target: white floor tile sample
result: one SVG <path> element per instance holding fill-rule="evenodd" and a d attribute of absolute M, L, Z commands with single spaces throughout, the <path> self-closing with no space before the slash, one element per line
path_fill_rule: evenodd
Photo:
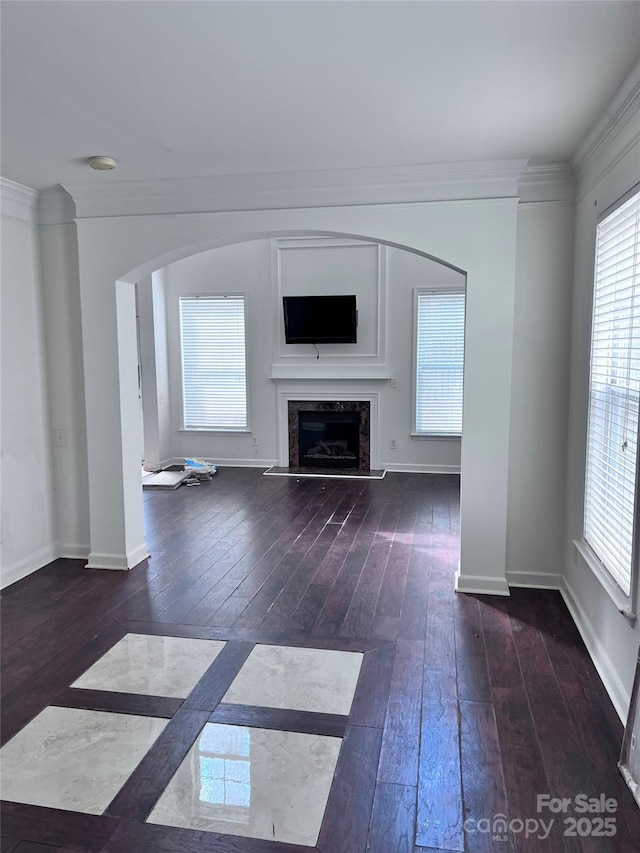
<path fill-rule="evenodd" d="M 180 698 L 187 696 L 226 644 L 222 641 L 135 634 L 128 634 L 73 683 L 72 687 Z"/>
<path fill-rule="evenodd" d="M 1 795 L 5 800 L 101 815 L 165 727 L 168 720 L 155 718 L 68 708 L 47 707 L 0 750 L 2 769 Z"/>
<path fill-rule="evenodd" d="M 349 714 L 363 658 L 363 653 L 266 645 L 256 645 L 223 698 L 223 702 L 345 715 Z"/>
<path fill-rule="evenodd" d="M 341 738 L 209 723 L 205 727 L 148 818 L 151 823 L 314 846 L 317 841 L 341 745 Z"/>

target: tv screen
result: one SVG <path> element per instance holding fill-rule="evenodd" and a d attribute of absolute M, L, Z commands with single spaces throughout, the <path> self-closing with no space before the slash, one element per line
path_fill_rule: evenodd
<path fill-rule="evenodd" d="M 283 296 L 285 339 L 287 344 L 312 343 L 357 343 L 357 316 L 355 295 L 328 295 L 324 296 Z"/>

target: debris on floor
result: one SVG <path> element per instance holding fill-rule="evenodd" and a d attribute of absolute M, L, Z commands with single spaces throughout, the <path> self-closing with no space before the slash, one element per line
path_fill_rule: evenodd
<path fill-rule="evenodd" d="M 188 471 L 182 471 L 163 471 L 146 478 L 143 482 L 143 489 L 166 489 L 171 490 L 176 489 L 191 476 Z"/>
<path fill-rule="evenodd" d="M 217 466 L 203 459 L 194 457 L 186 457 L 183 465 L 172 465 L 161 471 L 149 474 L 143 478 L 143 489 L 166 489 L 173 490 L 184 484 L 188 486 L 198 486 L 203 482 L 211 480 L 213 476 L 217 471 Z"/>
<path fill-rule="evenodd" d="M 210 480 L 217 471 L 217 466 L 201 458 L 191 457 L 186 457 L 184 466 L 185 471 L 189 473 L 190 477 L 186 485 L 192 485 L 206 480 Z"/>

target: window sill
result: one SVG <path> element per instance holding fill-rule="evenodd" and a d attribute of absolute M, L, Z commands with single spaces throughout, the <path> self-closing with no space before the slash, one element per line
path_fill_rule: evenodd
<path fill-rule="evenodd" d="M 186 434 L 201 435 L 205 434 L 216 435 L 251 435 L 251 429 L 240 429 L 236 430 L 228 429 L 202 428 L 181 428 L 176 431 L 181 434 Z"/>
<path fill-rule="evenodd" d="M 613 602 L 616 607 L 623 616 L 631 622 L 635 621 L 636 617 L 636 613 L 634 612 L 630 596 L 626 596 L 622 590 L 616 583 L 599 561 L 586 541 L 582 539 L 580 540 L 573 540 L 573 544 L 577 552 L 582 558 Z"/>
<path fill-rule="evenodd" d="M 432 439 L 441 440 L 454 440 L 461 441 L 461 435 L 457 434 L 437 434 L 410 432 L 410 439 L 425 440 L 434 440 Z"/>

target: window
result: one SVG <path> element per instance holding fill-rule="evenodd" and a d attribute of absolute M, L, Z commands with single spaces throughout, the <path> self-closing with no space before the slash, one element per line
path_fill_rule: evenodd
<path fill-rule="evenodd" d="M 208 297 L 189 297 L 180 299 L 180 316 L 183 393 L 183 423 L 185 429 L 204 430 L 244 430 L 248 428 L 246 382 L 245 325 L 244 297 L 236 295 Z"/>
<path fill-rule="evenodd" d="M 592 322 L 584 522 L 584 538 L 604 568 L 626 596 L 631 596 L 633 568 L 635 558 L 634 543 L 636 509 L 637 453 L 640 365 L 640 193 L 637 189 L 597 224 L 594 295 Z"/>
<path fill-rule="evenodd" d="M 415 434 L 439 436 L 461 436 L 462 429 L 465 294 L 463 290 L 416 291 L 416 312 L 415 419 Z"/>

